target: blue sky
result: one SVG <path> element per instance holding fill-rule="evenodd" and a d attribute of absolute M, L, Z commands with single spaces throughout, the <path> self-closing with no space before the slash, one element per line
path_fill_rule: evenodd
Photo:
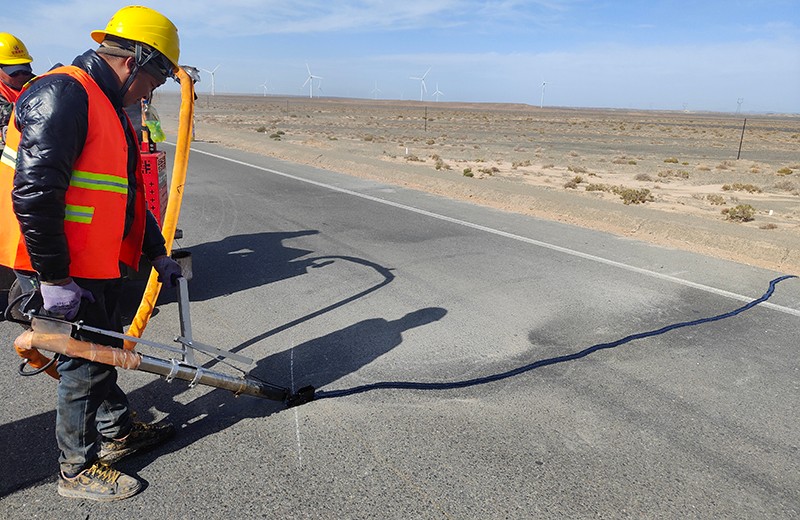
<path fill-rule="evenodd" d="M 314 95 L 420 100 L 420 82 L 409 78 L 427 73 L 425 100 L 432 102 L 438 85 L 441 101 L 504 102 L 540 105 L 543 101 L 546 106 L 595 107 L 688 110 L 800 113 L 800 0 L 693 0 L 689 1 L 549 0 L 520 1 L 428 0 L 157 0 L 143 3 L 166 14 L 178 26 L 181 39 L 181 63 L 215 71 L 215 92 L 263 95 L 265 81 L 270 95 L 308 95 L 306 63 L 322 83 L 314 82 Z M 44 72 L 52 62 L 69 63 L 74 56 L 94 46 L 88 32 L 105 26 L 111 14 L 131 1 L 99 0 L 8 0 L 0 13 L 0 29 L 21 37 L 34 57 L 34 72 Z M 197 94 L 211 94 L 211 75 L 203 73 Z"/>

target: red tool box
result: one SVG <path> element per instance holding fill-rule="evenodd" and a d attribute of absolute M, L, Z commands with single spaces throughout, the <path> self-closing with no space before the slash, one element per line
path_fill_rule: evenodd
<path fill-rule="evenodd" d="M 163 226 L 163 221 L 165 214 L 168 197 L 168 186 L 166 162 L 166 152 L 155 149 L 155 143 L 145 141 L 141 143 L 142 169 L 146 201 L 148 208 L 158 220 L 159 226 Z"/>

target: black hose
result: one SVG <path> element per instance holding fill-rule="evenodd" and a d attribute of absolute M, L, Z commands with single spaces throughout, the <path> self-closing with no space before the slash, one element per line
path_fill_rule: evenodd
<path fill-rule="evenodd" d="M 23 320 L 18 318 L 13 315 L 12 309 L 26 298 L 30 299 L 34 294 L 30 292 L 28 293 L 23 293 L 9 301 L 6 307 L 3 312 L 3 316 L 4 320 L 20 324 L 26 326 L 30 326 L 31 322 L 28 320 Z"/>
<path fill-rule="evenodd" d="M 43 366 L 39 368 L 32 371 L 25 371 L 24 368 L 29 362 L 27 359 L 22 362 L 18 368 L 18 374 L 25 377 L 37 375 L 45 371 L 58 362 L 59 358 L 59 354 L 56 353 L 52 359 L 47 363 Z"/>

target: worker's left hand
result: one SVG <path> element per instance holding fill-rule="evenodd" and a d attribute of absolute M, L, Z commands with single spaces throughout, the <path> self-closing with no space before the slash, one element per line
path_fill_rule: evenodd
<path fill-rule="evenodd" d="M 163 255 L 156 258 L 151 262 L 153 266 L 159 274 L 158 281 L 170 288 L 175 286 L 175 279 L 183 274 L 180 265 L 174 260 L 168 256 Z"/>
<path fill-rule="evenodd" d="M 65 319 L 71 321 L 78 314 L 82 299 L 86 299 L 93 303 L 95 302 L 95 298 L 90 291 L 80 287 L 70 276 L 62 280 L 45 282 L 42 282 L 40 289 L 43 301 L 43 307 L 46 312 L 53 316 L 61 316 Z"/>

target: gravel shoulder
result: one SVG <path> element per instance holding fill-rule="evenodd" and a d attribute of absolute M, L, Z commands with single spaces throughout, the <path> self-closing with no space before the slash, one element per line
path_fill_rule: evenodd
<path fill-rule="evenodd" d="M 796 151 L 800 141 L 800 116 L 765 116 L 748 120 L 743 160 L 734 160 L 742 129 L 742 117 L 733 115 L 558 109 L 538 109 L 530 106 L 442 104 L 430 107 L 418 103 L 234 96 L 217 96 L 196 101 L 196 140 L 216 142 L 221 145 L 501 209 L 603 231 L 648 242 L 792 274 L 800 274 L 800 159 Z M 154 100 L 168 136 L 175 136 L 178 100 L 176 95 L 164 94 Z M 731 221 L 721 212 L 745 205 L 753 208 L 753 221 Z M 649 194 L 646 203 L 624 203 L 617 187 Z"/>

